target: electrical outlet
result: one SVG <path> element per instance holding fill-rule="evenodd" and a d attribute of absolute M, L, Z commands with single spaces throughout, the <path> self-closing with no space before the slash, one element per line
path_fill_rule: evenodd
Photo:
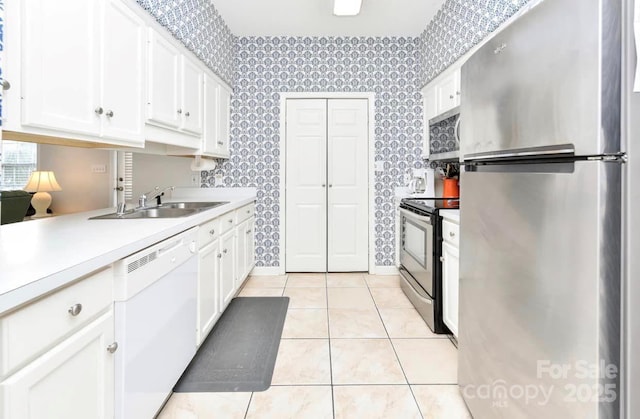
<path fill-rule="evenodd" d="M 94 173 L 106 173 L 106 165 L 102 164 L 95 164 L 91 166 L 91 172 Z"/>

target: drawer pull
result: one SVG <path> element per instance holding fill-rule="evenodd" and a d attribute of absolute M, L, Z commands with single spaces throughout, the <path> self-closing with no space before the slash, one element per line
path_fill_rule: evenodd
<path fill-rule="evenodd" d="M 233 219 L 229 219 L 228 221 L 229 223 L 233 223 Z"/>
<path fill-rule="evenodd" d="M 225 254 L 227 254 L 228 250 L 226 249 L 224 249 L 223 252 Z"/>
<path fill-rule="evenodd" d="M 80 314 L 82 310 L 82 304 L 73 304 L 68 310 L 69 314 L 72 316 L 76 316 Z"/>
<path fill-rule="evenodd" d="M 455 235 L 455 233 L 451 231 L 449 233 L 450 237 L 454 237 Z"/>
<path fill-rule="evenodd" d="M 209 232 L 210 235 L 214 235 L 215 234 L 215 230 L 213 229 L 212 228 Z"/>
<path fill-rule="evenodd" d="M 107 351 L 112 354 L 116 352 L 118 348 L 118 344 L 117 342 L 113 342 L 113 343 L 107 346 Z"/>

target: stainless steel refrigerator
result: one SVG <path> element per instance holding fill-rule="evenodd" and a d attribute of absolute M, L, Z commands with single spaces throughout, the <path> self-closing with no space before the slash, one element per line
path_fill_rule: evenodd
<path fill-rule="evenodd" d="M 459 380 L 461 393 L 475 418 L 618 418 L 621 414 L 621 365 L 623 229 L 623 182 L 627 159 L 621 139 L 622 113 L 622 0 L 544 0 L 480 48 L 462 68 L 461 149 L 466 165 L 461 181 Z"/>

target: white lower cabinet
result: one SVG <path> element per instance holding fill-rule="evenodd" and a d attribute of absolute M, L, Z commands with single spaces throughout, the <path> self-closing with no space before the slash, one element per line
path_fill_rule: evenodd
<path fill-rule="evenodd" d="M 204 340 L 213 327 L 221 313 L 218 287 L 219 281 L 219 258 L 220 250 L 218 240 L 216 240 L 199 250 L 198 279 L 198 309 L 197 344 L 200 345 Z"/>
<path fill-rule="evenodd" d="M 243 222 L 237 227 L 236 256 L 236 263 L 237 289 L 241 286 L 253 267 L 255 258 L 254 251 L 254 219 L 252 216 L 251 218 Z"/>
<path fill-rule="evenodd" d="M 454 336 L 458 336 L 459 287 L 459 253 L 458 230 L 458 225 L 443 219 L 443 232 L 444 240 L 442 246 L 442 255 L 441 260 L 442 264 L 443 298 L 443 319 L 446 326 L 450 329 Z"/>
<path fill-rule="evenodd" d="M 2 403 L 2 418 L 63 418 L 67 419 L 112 418 L 114 413 L 114 357 L 113 353 L 114 325 L 113 311 L 109 311 L 18 371 L 0 383 L 0 392 Z"/>
<path fill-rule="evenodd" d="M 220 237 L 220 251 L 219 255 L 220 261 L 220 272 L 219 270 L 220 280 L 221 306 L 224 310 L 234 296 L 236 291 L 235 264 L 234 252 L 235 244 L 235 230 L 231 230 Z"/>

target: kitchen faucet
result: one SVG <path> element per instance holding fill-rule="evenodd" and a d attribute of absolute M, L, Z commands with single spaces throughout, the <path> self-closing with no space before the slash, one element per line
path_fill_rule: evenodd
<path fill-rule="evenodd" d="M 156 205 L 161 205 L 161 198 L 165 193 L 166 191 L 175 189 L 175 186 L 170 186 L 160 190 L 159 186 L 156 186 L 153 190 L 143 194 L 139 198 L 139 208 L 143 208 L 147 207 L 147 200 L 156 198 Z"/>

